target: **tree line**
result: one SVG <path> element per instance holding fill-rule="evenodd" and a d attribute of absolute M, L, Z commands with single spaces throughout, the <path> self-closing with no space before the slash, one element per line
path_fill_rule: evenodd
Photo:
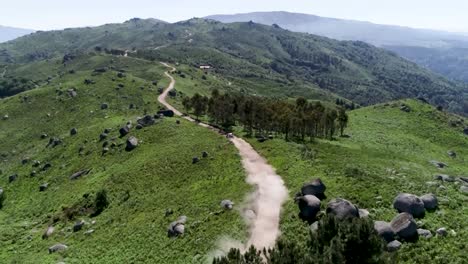
<path fill-rule="evenodd" d="M 197 93 L 191 97 L 184 97 L 182 101 L 183 106 L 186 113 L 192 112 L 198 120 L 201 116 L 207 115 L 212 123 L 227 130 L 237 124 L 242 125 L 249 135 L 268 135 L 273 133 L 284 135 L 285 139 L 294 138 L 298 138 L 302 140 L 317 138 L 327 138 L 331 139 L 335 134 L 343 135 L 349 119 L 344 107 L 338 107 L 334 108 L 325 106 L 319 102 L 309 102 L 304 98 L 299 98 L 294 102 L 289 100 L 246 95 L 240 94 L 222 94 L 216 89 L 211 92 L 211 97 L 202 96 Z"/>

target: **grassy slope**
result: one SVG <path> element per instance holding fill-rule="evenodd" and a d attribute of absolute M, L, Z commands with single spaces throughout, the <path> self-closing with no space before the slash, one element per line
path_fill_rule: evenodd
<path fill-rule="evenodd" d="M 151 127 L 130 132 L 140 140 L 140 146 L 132 152 L 126 152 L 120 145 L 102 157 L 99 135 L 105 128 L 113 128 L 109 137 L 117 137 L 119 127 L 143 114 L 144 110 L 153 113 L 158 109 L 156 88 L 149 82 L 129 74 L 124 79 L 110 80 L 116 77 L 116 71 L 94 76 L 76 63 L 77 73 L 54 80 L 50 85 L 0 101 L 0 113 L 9 115 L 9 120 L 0 120 L 0 150 L 2 154 L 0 186 L 5 189 L 6 199 L 0 213 L 0 259 L 5 262 L 28 263 L 46 263 L 63 259 L 68 263 L 111 263 L 115 262 L 162 263 L 182 263 L 201 262 L 207 252 L 213 249 L 218 238 L 224 234 L 242 240 L 245 236 L 244 222 L 236 211 L 217 214 L 220 210 L 219 202 L 223 199 L 231 199 L 239 203 L 249 189 L 244 180 L 243 170 L 236 150 L 221 137 L 205 129 L 184 121 L 177 126 L 174 118 L 168 118 Z M 83 201 L 83 194 L 90 194 L 91 199 L 99 189 L 107 189 L 111 206 L 100 215 L 92 219 L 87 214 L 76 218 L 86 220 L 87 224 L 82 231 L 75 233 L 68 231 L 75 221 L 60 221 L 55 224 L 56 232 L 49 240 L 42 240 L 41 236 L 53 216 L 61 216 L 63 207 L 70 207 Z M 181 215 L 188 215 L 185 237 L 177 239 L 166 238 L 167 225 Z M 21 160 L 25 157 L 51 163 L 53 168 L 45 172 L 39 172 L 35 179 L 29 176 L 32 169 L 31 164 L 21 165 Z M 54 148 L 45 148 L 48 139 L 40 140 L 40 134 L 45 133 L 62 138 L 64 143 Z M 57 242 L 65 243 L 71 247 L 64 253 L 48 254 L 47 248 Z M 80 180 L 70 181 L 68 177 L 73 173 L 83 168 L 93 168 L 92 172 Z M 60 87 L 64 91 L 75 86 L 79 95 L 75 98 L 69 98 L 67 94 L 59 95 L 55 91 Z M 190 164 L 193 156 L 201 156 L 201 151 L 209 151 L 210 157 L 195 165 Z M 43 182 L 50 183 L 49 189 L 41 194 L 38 189 Z M 160 77 L 165 68 L 155 64 L 153 71 Z M 18 172 L 18 180 L 9 185 L 7 177 Z M 96 81 L 96 85 L 83 85 L 84 78 L 90 78 Z M 78 135 L 70 136 L 69 131 L 73 126 L 78 128 Z M 109 103 L 109 110 L 99 110 L 101 102 Z M 138 110 L 128 110 L 129 103 L 137 104 Z M 79 146 L 84 146 L 86 155 L 78 155 Z M 172 209 L 175 214 L 165 217 L 165 209 Z M 89 229 L 96 229 L 89 237 L 82 233 Z M 128 59 L 127 64 L 133 67 L 139 61 Z M 125 85 L 119 92 L 115 88 L 119 82 Z M 22 104 L 21 96 L 28 96 L 27 102 Z M 96 225 L 90 226 L 90 220 L 96 220 Z M 117 139 L 116 143 L 124 143 L 125 139 Z M 134 75 L 144 76 L 145 72 L 139 72 Z M 107 60 L 97 57 L 92 60 Z"/>
<path fill-rule="evenodd" d="M 457 176 L 468 174 L 468 141 L 459 128 L 452 128 L 447 125 L 447 120 L 454 117 L 436 111 L 430 106 L 409 100 L 405 102 L 413 108 L 413 112 L 406 113 L 399 110 L 398 103 L 395 107 L 379 105 L 350 112 L 350 126 L 347 131 L 351 138 L 340 138 L 336 141 L 318 141 L 306 144 L 315 154 L 315 158 L 305 157 L 302 145 L 277 139 L 263 143 L 250 140 L 254 147 L 269 160 L 286 182 L 291 197 L 300 190 L 302 184 L 317 177 L 321 178 L 327 186 L 327 200 L 336 197 L 343 197 L 355 203 L 361 208 L 369 208 L 372 219 L 390 221 L 397 213 L 391 208 L 394 197 L 400 192 L 407 192 L 419 195 L 431 192 L 435 193 L 440 200 L 446 200 L 436 212 L 428 213 L 422 221 L 425 228 L 433 232 L 440 227 L 445 227 L 449 230 L 453 229 L 458 235 L 444 238 L 435 237 L 429 240 L 422 239 L 416 244 L 405 244 L 399 255 L 400 261 L 408 263 L 462 263 L 466 249 L 465 243 L 468 238 L 467 222 L 468 208 L 466 207 L 467 197 L 458 191 L 459 185 L 451 183 L 445 184 L 447 191 L 438 191 L 436 187 L 430 187 L 424 183 L 433 180 L 434 174 L 441 173 Z M 291 199 L 285 206 L 282 222 L 282 228 L 285 236 L 292 239 L 299 240 L 308 233 L 308 227 L 297 218 L 298 208 Z M 441 170 L 434 167 L 428 160 L 438 160 L 448 163 L 449 167 Z M 347 168 L 356 168 L 361 172 L 346 176 L 345 172 Z M 456 151 L 459 157 L 452 159 L 446 154 L 449 149 Z"/>

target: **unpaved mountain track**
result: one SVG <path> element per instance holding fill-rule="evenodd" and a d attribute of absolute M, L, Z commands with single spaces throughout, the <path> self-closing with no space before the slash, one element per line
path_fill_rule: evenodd
<path fill-rule="evenodd" d="M 242 163 L 247 173 L 247 182 L 256 187 L 256 191 L 252 195 L 252 200 L 248 207 L 255 212 L 256 216 L 254 219 L 247 219 L 250 226 L 250 236 L 245 249 L 252 245 L 259 249 L 268 248 L 274 246 L 276 240 L 280 233 L 279 226 L 281 208 L 288 196 L 288 192 L 281 177 L 277 175 L 274 168 L 268 164 L 266 160 L 255 151 L 249 143 L 242 139 L 235 136 L 229 139 L 239 151 L 239 153 L 242 158 Z M 164 73 L 171 81 L 168 86 L 158 98 L 159 102 L 179 116 L 184 115 L 165 100 L 170 90 L 174 89 L 175 79 L 169 74 L 177 69 L 165 63 L 161 63 L 172 70 Z M 209 129 L 220 132 L 219 130 L 207 124 L 199 123 L 198 124 Z M 192 122 L 197 122 L 188 116 L 183 117 Z"/>

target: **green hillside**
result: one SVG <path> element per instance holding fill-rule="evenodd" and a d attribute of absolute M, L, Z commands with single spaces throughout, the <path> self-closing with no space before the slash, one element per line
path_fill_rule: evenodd
<path fill-rule="evenodd" d="M 327 201 L 336 197 L 342 197 L 354 203 L 360 208 L 369 209 L 371 219 L 389 221 L 397 214 L 392 206 L 393 200 L 398 193 L 404 192 L 420 195 L 431 193 L 437 194 L 441 207 L 436 211 L 427 213 L 425 217 L 419 220 L 420 227 L 430 230 L 434 234 L 438 228 L 443 227 L 453 231 L 446 237 L 435 236 L 429 239 L 420 238 L 417 243 L 405 243 L 396 256 L 399 263 L 464 263 L 466 256 L 466 241 L 468 237 L 467 220 L 468 208 L 466 204 L 468 196 L 460 190 L 462 182 L 445 182 L 434 180 L 436 174 L 446 174 L 453 177 L 468 175 L 468 141 L 462 130 L 463 125 L 452 127 L 448 123 L 464 122 L 461 118 L 437 111 L 432 107 L 417 101 L 407 100 L 350 111 L 350 125 L 346 131 L 350 138 L 338 138 L 334 141 L 317 140 L 314 142 L 302 144 L 276 139 L 260 143 L 252 139 L 251 143 L 277 170 L 278 174 L 282 176 L 292 196 L 299 191 L 304 183 L 319 177 L 325 183 L 327 199 L 322 204 L 323 209 Z M 297 217 L 299 211 L 294 201 L 290 200 L 284 207 L 282 222 L 283 239 L 294 241 L 306 241 L 310 228 Z M 431 160 L 445 162 L 448 166 L 444 169 L 440 169 L 431 164 Z M 401 103 L 413 109 L 408 113 L 400 110 Z M 456 153 L 456 158 L 449 157 L 447 153 L 450 149 Z"/>
<path fill-rule="evenodd" d="M 54 263 L 61 261 L 68 263 L 199 263 L 204 261 L 208 253 L 215 249 L 220 238 L 227 236 L 241 240 L 246 238 L 245 224 L 237 210 L 224 211 L 219 204 L 224 199 L 231 199 L 240 205 L 250 188 L 245 182 L 244 173 L 236 149 L 222 137 L 213 132 L 183 120 L 178 125 L 175 118 L 158 119 L 154 125 L 137 130 L 137 117 L 155 113 L 160 108 L 156 102 L 157 88 L 150 80 L 158 80 L 163 87 L 168 80 L 159 79 L 166 68 L 156 63 L 151 64 L 137 59 L 104 57 L 99 56 L 79 59 L 71 66 L 76 72 L 55 78 L 48 85 L 0 101 L 0 131 L 1 175 L 0 186 L 5 193 L 0 213 L 0 257 L 3 263 Z M 182 215 L 188 216 L 184 235 L 176 239 L 167 237 L 167 225 Z M 110 69 L 103 73 L 93 73 L 94 68 L 104 65 L 126 70 L 125 77 L 118 77 L 118 72 Z M 130 135 L 139 139 L 139 146 L 131 151 L 125 151 L 125 141 Z M 69 246 L 67 251 L 49 254 L 48 247 L 60 242 Z M 97 201 L 102 201 L 103 189 L 107 195 L 108 206 L 96 216 Z M 130 120 L 134 125 L 127 136 L 120 138 L 118 130 Z M 80 170 L 91 170 L 88 174 L 73 181 L 69 177 Z M 40 238 L 50 224 L 55 227 L 55 232 L 47 239 Z M 73 227 L 78 219 L 86 222 L 81 231 L 73 232 Z M 51 138 L 59 138 L 61 143 L 54 147 L 47 144 Z M 106 139 L 100 141 L 100 136 L 106 128 L 111 129 Z M 45 191 L 39 192 L 39 186 L 45 183 L 49 184 Z M 192 157 L 200 157 L 200 163 L 192 164 Z M 202 151 L 208 151 L 209 157 L 201 159 Z M 17 174 L 17 179 L 9 183 L 9 176 Z M 79 132 L 75 135 L 69 134 L 72 127 Z M 107 109 L 101 110 L 102 103 L 109 104 Z M 76 96 L 70 96 L 69 89 L 74 89 Z M 94 84 L 85 84 L 86 79 L 91 80 Z M 90 235 L 84 233 L 94 229 Z M 146 65 L 141 71 L 139 65 Z M 42 139 L 44 133 L 49 136 Z"/>
<path fill-rule="evenodd" d="M 265 95 L 295 97 L 302 96 L 312 99 L 324 99 L 333 101 L 338 97 L 349 99 L 358 104 L 367 105 L 397 99 L 422 96 L 435 105 L 440 105 L 462 113 L 467 103 L 467 90 L 466 85 L 448 80 L 399 57 L 394 54 L 361 42 L 346 41 L 342 42 L 312 35 L 291 32 L 278 27 L 249 23 L 224 24 L 210 20 L 196 19 L 170 24 L 149 20 L 134 19 L 121 24 L 111 24 L 93 28 L 68 29 L 63 31 L 42 32 L 0 45 L 0 60 L 9 67 L 13 63 L 26 63 L 39 60 L 60 58 L 93 51 L 104 53 L 125 54 L 142 58 L 169 61 L 197 67 L 202 64 L 208 64 L 214 66 L 214 71 L 247 92 Z M 13 73 L 2 86 L 15 87 L 12 83 L 13 79 L 21 77 Z"/>

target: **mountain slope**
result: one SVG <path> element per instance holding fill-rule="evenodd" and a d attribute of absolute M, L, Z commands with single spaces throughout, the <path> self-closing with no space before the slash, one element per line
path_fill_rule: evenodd
<path fill-rule="evenodd" d="M 367 22 L 321 17 L 313 15 L 283 12 L 260 12 L 256 13 L 252 13 L 228 15 L 218 15 L 208 16 L 208 18 L 227 23 L 252 21 L 268 25 L 276 24 L 286 29 L 298 32 L 305 32 L 319 35 L 341 40 L 357 40 L 362 41 L 391 50 L 402 56 L 449 78 L 468 82 L 468 49 L 468 37 L 465 35 L 433 30 L 418 29 L 396 26 L 374 24 Z M 411 54 L 407 53 L 409 49 L 413 52 Z"/>
<path fill-rule="evenodd" d="M 1 26 L 0 24 L 0 43 L 12 40 L 17 38 L 34 32 L 34 30 L 17 28 Z"/>
<path fill-rule="evenodd" d="M 224 24 L 210 20 L 197 19 L 171 24 L 156 23 L 152 21 L 135 19 L 122 24 L 105 25 L 101 27 L 37 33 L 2 45 L 0 47 L 3 52 L 0 60 L 21 63 L 53 58 L 94 51 L 113 53 L 112 49 L 118 49 L 117 53 L 122 55 L 126 52 L 130 56 L 176 62 L 197 67 L 201 64 L 211 64 L 219 74 L 235 85 L 253 93 L 293 97 L 303 96 L 309 98 L 333 100 L 338 97 L 346 98 L 362 105 L 367 105 L 395 99 L 421 96 L 426 98 L 433 103 L 447 107 L 452 104 L 454 109 L 465 109 L 467 87 L 461 84 L 449 81 L 399 57 L 394 54 L 361 42 L 339 41 L 317 36 L 292 32 L 276 27 L 266 26 L 254 23 L 242 23 Z M 16 75 L 12 74 L 8 79 L 15 79 Z"/>
<path fill-rule="evenodd" d="M 0 212 L 0 258 L 2 262 L 35 263 L 114 263 L 118 262 L 157 263 L 202 263 L 212 250 L 216 249 L 218 240 L 225 236 L 241 240 L 246 238 L 247 233 L 244 221 L 237 210 L 223 211 L 220 205 L 221 200 L 230 199 L 240 205 L 250 188 L 245 182 L 244 171 L 236 149 L 221 136 L 197 125 L 177 118 L 158 119 L 155 124 L 139 130 L 135 128 L 137 118 L 146 114 L 155 114 L 160 106 L 157 102 L 157 87 L 149 80 L 157 80 L 162 87 L 169 83 L 162 77 L 166 67 L 137 59 L 107 56 L 77 58 L 70 66 L 76 71 L 52 80 L 50 84 L 0 101 L 0 115 L 9 117 L 0 120 L 1 186 L 4 198 Z M 170 223 L 183 215 L 187 216 L 185 235 L 177 239 L 168 237 L 167 229 Z M 96 196 L 102 190 L 106 190 L 108 205 L 101 214 L 94 216 Z M 125 151 L 126 139 L 134 135 L 139 141 L 138 147 L 131 151 Z M 67 251 L 49 254 L 48 248 L 57 243 L 64 243 L 69 247 Z M 133 125 L 128 135 L 120 138 L 119 129 L 131 120 Z M 69 176 L 79 171 L 90 169 L 90 173 L 72 181 Z M 125 77 L 118 77 L 117 71 L 108 68 L 112 65 L 117 68 L 134 70 L 125 72 Z M 54 226 L 55 232 L 47 239 L 41 238 L 48 226 Z M 95 65 L 108 66 L 107 73 L 93 73 Z M 73 227 L 79 219 L 86 222 L 81 230 L 74 232 Z M 60 138 L 62 144 L 47 147 L 50 138 Z M 100 141 L 100 136 L 107 127 L 111 130 L 106 139 Z M 152 65 L 151 71 L 138 70 L 138 65 Z M 45 191 L 39 192 L 39 186 L 45 183 L 49 184 Z M 8 177 L 17 173 L 17 179 L 9 184 Z M 194 156 L 200 157 L 200 163 L 191 164 Z M 70 128 L 77 128 L 77 135 L 70 135 Z M 76 91 L 76 97 L 71 97 L 68 88 Z M 202 158 L 202 150 L 209 153 L 208 158 Z M 108 109 L 101 109 L 101 103 L 108 103 Z M 85 84 L 84 79 L 93 80 L 93 84 Z M 40 138 L 43 133 L 49 134 L 47 138 Z M 151 75 L 151 79 L 137 78 Z M 36 160 L 41 162 L 39 166 L 34 165 Z M 90 235 L 84 233 L 94 229 Z"/>
<path fill-rule="evenodd" d="M 322 203 L 322 210 L 325 210 L 327 202 L 336 197 L 347 199 L 360 208 L 369 209 L 371 220 L 391 221 L 398 212 L 392 206 L 395 197 L 400 193 L 411 193 L 419 196 L 428 193 L 434 193 L 440 202 L 437 211 L 427 212 L 424 218 L 418 220 L 419 228 L 428 229 L 435 236 L 428 239 L 421 237 L 414 243 L 404 243 L 391 263 L 463 263 L 466 255 L 468 232 L 466 227 L 468 210 L 466 204 L 468 197 L 463 191 L 467 184 L 461 180 L 446 182 L 435 180 L 435 175 L 444 174 L 455 177 L 468 175 L 468 136 L 463 133 L 463 127 L 468 125 L 467 119 L 461 122 L 459 117 L 438 111 L 429 105 L 413 100 L 405 100 L 363 108 L 349 112 L 350 124 L 345 133 L 350 137 L 337 138 L 334 142 L 318 140 L 308 143 L 298 143 L 275 139 L 261 143 L 251 138 L 250 143 L 274 166 L 283 178 L 288 189 L 293 193 L 300 191 L 303 184 L 319 177 L 326 186 L 326 198 Z M 306 239 L 312 227 L 298 219 L 298 205 L 291 199 L 285 204 L 282 225 L 283 238 L 287 241 L 295 241 L 299 244 Z M 450 233 L 445 237 L 436 236 L 435 231 L 444 226 Z M 441 170 L 429 162 L 436 159 L 449 165 Z M 411 112 L 404 112 L 399 109 L 403 104 L 411 108 Z M 450 149 L 456 153 L 456 157 L 450 157 L 447 153 Z M 459 123 L 455 126 L 450 126 L 452 122 Z"/>

